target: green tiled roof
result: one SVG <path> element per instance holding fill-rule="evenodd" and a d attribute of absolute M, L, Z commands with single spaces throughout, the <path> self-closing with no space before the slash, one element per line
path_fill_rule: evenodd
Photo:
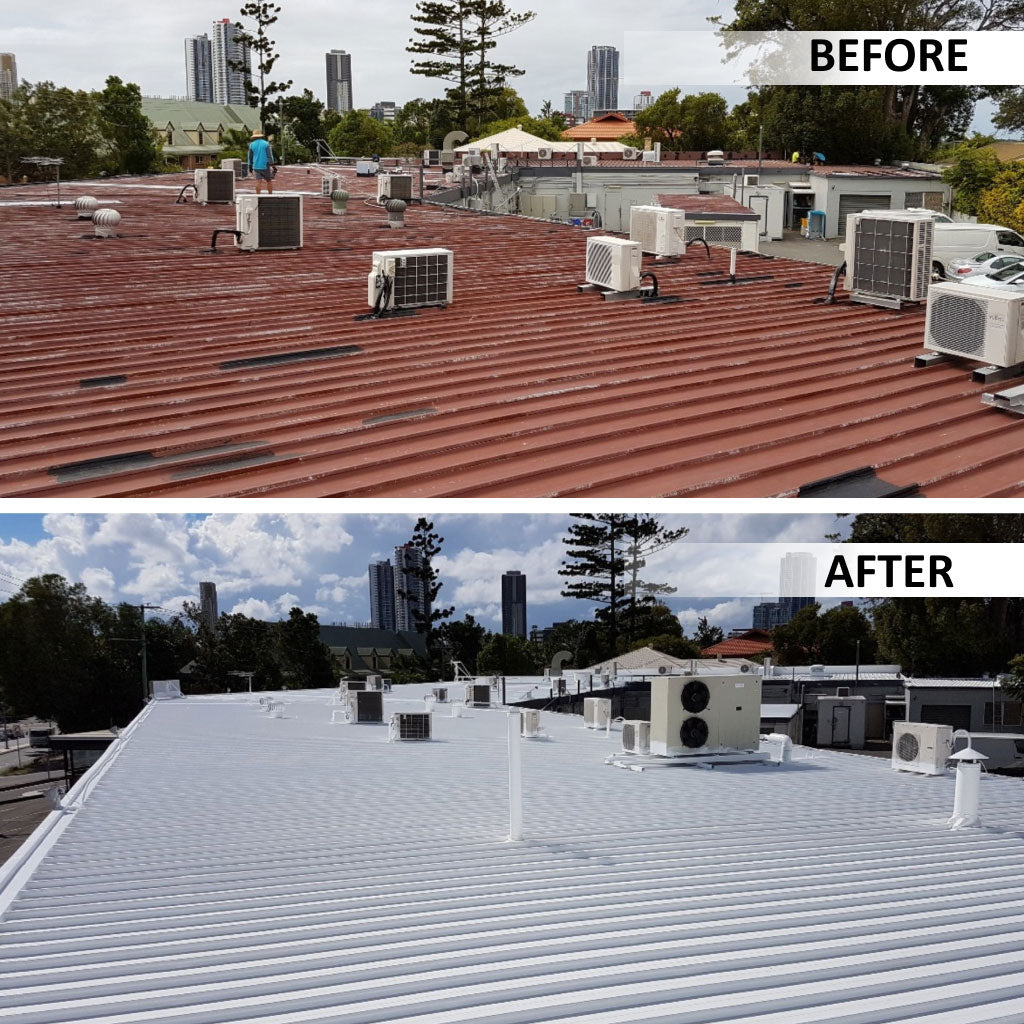
<path fill-rule="evenodd" d="M 222 124 L 226 130 L 237 128 L 252 131 L 260 127 L 258 109 L 243 106 L 214 104 L 184 100 L 142 97 L 142 111 L 153 125 L 163 131 L 169 123 L 177 128 L 187 125 L 193 126 L 199 123 L 212 127 Z"/>

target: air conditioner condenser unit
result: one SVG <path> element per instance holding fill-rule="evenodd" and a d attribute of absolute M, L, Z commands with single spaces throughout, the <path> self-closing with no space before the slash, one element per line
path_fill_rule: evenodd
<path fill-rule="evenodd" d="M 447 305 L 453 301 L 453 252 L 445 248 L 380 251 L 372 253 L 372 268 L 368 276 L 368 303 L 375 309 L 385 310 Z"/>
<path fill-rule="evenodd" d="M 590 235 L 587 240 L 586 263 L 586 283 L 614 292 L 627 292 L 639 289 L 641 270 L 641 250 L 639 242 L 608 236 Z"/>
<path fill-rule="evenodd" d="M 685 211 L 670 208 L 651 206 L 633 206 L 630 210 L 630 240 L 639 243 L 642 252 L 662 257 L 672 257 L 684 254 L 686 245 L 685 220 Z"/>
<path fill-rule="evenodd" d="M 293 193 L 276 193 L 274 194 L 245 194 L 237 196 L 236 207 L 236 229 L 241 235 L 235 240 L 238 247 L 244 250 L 295 249 L 303 246 L 302 195 Z"/>
<path fill-rule="evenodd" d="M 612 703 L 610 698 L 593 698 L 589 697 L 584 699 L 584 724 L 586 728 L 595 729 L 605 729 L 608 725 L 612 716 Z"/>
<path fill-rule="evenodd" d="M 394 712 L 391 717 L 390 728 L 390 738 L 403 741 L 410 740 L 431 740 L 431 714 L 427 712 Z"/>
<path fill-rule="evenodd" d="M 489 707 L 491 703 L 491 688 L 489 684 L 477 683 L 466 684 L 465 693 L 465 702 L 468 706 Z"/>
<path fill-rule="evenodd" d="M 655 755 L 674 756 L 759 750 L 760 737 L 760 714 L 761 684 L 758 676 L 730 675 L 683 676 L 659 676 L 651 680 L 650 752 Z"/>
<path fill-rule="evenodd" d="M 383 696 L 381 692 L 376 690 L 365 690 L 363 691 L 353 691 L 348 694 L 348 699 L 351 716 L 351 720 L 356 723 L 383 723 Z"/>
<path fill-rule="evenodd" d="M 337 176 L 324 176 L 321 182 L 321 195 L 329 198 L 333 192 L 338 191 L 341 186 L 341 179 Z"/>
<path fill-rule="evenodd" d="M 541 735 L 540 714 L 539 709 L 531 708 L 527 708 L 522 711 L 521 716 L 521 733 L 524 737 L 531 738 L 536 738 Z"/>
<path fill-rule="evenodd" d="M 408 202 L 412 200 L 412 176 L 403 174 L 382 174 L 377 177 L 377 195 L 378 201 L 388 199 L 398 199 Z"/>
<path fill-rule="evenodd" d="M 893 769 L 928 775 L 941 775 L 945 773 L 947 760 L 953 752 L 953 730 L 952 726 L 927 723 L 895 722 L 893 726 L 892 765 Z"/>
<path fill-rule="evenodd" d="M 211 203 L 225 203 L 229 204 L 235 202 L 235 174 L 233 170 L 225 168 L 217 169 L 201 168 L 194 171 L 194 180 L 197 201 L 204 205 Z"/>
<path fill-rule="evenodd" d="M 650 752 L 650 723 L 646 721 L 628 720 L 623 722 L 622 731 L 622 747 L 623 751 L 632 753 L 645 754 Z"/>
<path fill-rule="evenodd" d="M 877 298 L 893 300 L 923 301 L 927 295 L 932 273 L 932 243 L 934 222 L 931 214 L 906 211 L 872 210 L 847 216 L 845 250 L 847 270 L 845 285 L 847 290 L 866 299 Z"/>
<path fill-rule="evenodd" d="M 999 367 L 1010 367 L 1024 361 L 1024 291 L 1011 288 L 993 288 L 973 286 L 967 281 L 962 283 L 945 282 L 932 285 L 928 293 L 924 347 L 932 351 L 960 357 Z"/>

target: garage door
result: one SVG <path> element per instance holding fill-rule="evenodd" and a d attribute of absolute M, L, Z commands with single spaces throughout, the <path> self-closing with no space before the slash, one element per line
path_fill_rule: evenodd
<path fill-rule="evenodd" d="M 956 729 L 971 730 L 971 705 L 922 705 L 920 721 L 936 724 L 948 725 Z"/>
<path fill-rule="evenodd" d="M 846 229 L 846 220 L 848 215 L 866 210 L 880 209 L 889 210 L 891 205 L 891 195 L 887 194 L 881 195 L 859 194 L 839 194 L 839 216 L 838 229 L 840 234 L 844 236 Z"/>

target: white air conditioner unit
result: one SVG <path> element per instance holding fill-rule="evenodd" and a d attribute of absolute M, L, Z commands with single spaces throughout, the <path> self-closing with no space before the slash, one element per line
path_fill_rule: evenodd
<path fill-rule="evenodd" d="M 586 282 L 616 292 L 634 291 L 640 287 L 642 253 L 639 242 L 608 236 L 590 235 L 587 240 L 586 263 Z"/>
<path fill-rule="evenodd" d="M 449 699 L 449 692 L 447 687 L 434 687 L 432 690 L 433 698 L 439 703 L 447 703 Z"/>
<path fill-rule="evenodd" d="M 653 206 L 633 206 L 630 210 L 630 240 L 639 242 L 642 252 L 664 257 L 676 256 L 685 253 L 685 211 Z"/>
<path fill-rule="evenodd" d="M 759 174 L 743 174 L 743 183 L 744 187 L 752 187 L 759 186 Z"/>
<path fill-rule="evenodd" d="M 237 180 L 243 177 L 243 169 L 245 166 L 244 162 L 238 158 L 225 158 L 220 161 L 220 170 L 231 170 Z"/>
<path fill-rule="evenodd" d="M 276 193 L 274 194 L 242 194 L 236 198 L 236 229 L 242 234 L 235 242 L 243 250 L 292 249 L 303 247 L 302 195 L 294 193 Z"/>
<path fill-rule="evenodd" d="M 756 751 L 759 745 L 761 685 L 759 677 L 747 675 L 710 675 L 701 677 L 679 676 L 656 677 L 651 682 L 650 750 L 652 754 L 671 756 L 701 754 L 739 750 Z"/>
<path fill-rule="evenodd" d="M 382 174 L 377 177 L 377 197 L 378 201 L 389 199 L 398 199 L 408 202 L 412 200 L 412 176 L 401 174 Z"/>
<path fill-rule="evenodd" d="M 644 150 L 641 155 L 641 161 L 645 163 L 652 163 L 659 162 L 658 155 L 654 150 Z"/>
<path fill-rule="evenodd" d="M 383 723 L 383 694 L 377 690 L 365 690 L 363 691 L 353 691 L 348 694 L 348 703 L 352 721 L 356 723 Z"/>
<path fill-rule="evenodd" d="M 472 683 L 466 685 L 465 692 L 465 702 L 467 706 L 488 707 L 491 705 L 491 686 L 487 683 Z"/>
<path fill-rule="evenodd" d="M 885 298 L 919 301 L 926 299 L 932 272 L 932 241 L 934 221 L 929 214 L 904 211 L 875 210 L 849 215 L 846 224 L 846 289 L 854 293 Z"/>
<path fill-rule="evenodd" d="M 608 725 L 612 716 L 612 703 L 610 698 L 597 698 L 589 697 L 584 699 L 584 726 L 593 729 L 605 729 Z"/>
<path fill-rule="evenodd" d="M 582 162 L 582 166 L 597 166 L 599 162 L 599 159 L 597 155 L 588 154 L 583 157 Z"/>
<path fill-rule="evenodd" d="M 540 718 L 540 710 L 528 708 L 523 710 L 521 714 L 521 733 L 524 737 L 533 738 L 539 737 L 541 733 Z"/>
<path fill-rule="evenodd" d="M 391 738 L 397 740 L 431 740 L 431 714 L 427 712 L 393 712 L 390 723 L 390 730 Z"/>
<path fill-rule="evenodd" d="M 640 156 L 641 150 L 632 147 L 625 147 L 622 154 L 623 160 L 636 161 Z"/>
<path fill-rule="evenodd" d="M 481 152 L 479 148 L 469 148 L 463 152 L 462 161 L 462 166 L 469 168 L 482 168 L 483 164 L 483 160 Z"/>
<path fill-rule="evenodd" d="M 553 148 L 551 147 L 541 146 L 537 148 L 537 157 L 541 160 L 551 160 L 553 157 Z"/>
<path fill-rule="evenodd" d="M 892 765 L 894 769 L 929 775 L 941 775 L 945 773 L 947 760 L 953 752 L 953 727 L 946 725 L 925 723 L 895 722 L 893 726 Z"/>
<path fill-rule="evenodd" d="M 366 685 L 368 690 L 382 690 L 382 677 L 378 674 L 368 674 L 366 678 Z"/>
<path fill-rule="evenodd" d="M 666 665 L 661 665 L 658 669 L 658 674 L 665 675 L 670 674 L 670 668 Z"/>
<path fill-rule="evenodd" d="M 972 285 L 967 281 L 933 284 L 928 295 L 924 347 L 932 351 L 958 356 L 996 366 L 1010 367 L 1024 360 L 1024 291 L 1010 288 L 990 288 Z"/>
<path fill-rule="evenodd" d="M 424 166 L 436 166 L 441 164 L 441 150 L 434 150 L 428 149 L 423 151 L 423 162 Z"/>
<path fill-rule="evenodd" d="M 197 169 L 194 173 L 194 180 L 197 201 L 201 204 L 205 205 L 209 203 L 233 203 L 235 199 L 235 177 L 234 170 L 226 169 Z"/>
<path fill-rule="evenodd" d="M 723 165 L 725 162 L 725 156 L 724 151 L 716 149 L 708 151 L 706 155 L 708 165 Z"/>
<path fill-rule="evenodd" d="M 341 179 L 337 176 L 324 176 L 321 182 L 321 195 L 329 198 L 333 192 L 338 191 L 342 185 L 340 185 Z"/>
<path fill-rule="evenodd" d="M 646 721 L 633 721 L 623 721 L 622 732 L 622 749 L 626 752 L 645 754 L 650 752 L 650 723 Z"/>
<path fill-rule="evenodd" d="M 355 165 L 357 176 L 372 176 L 377 174 L 379 170 L 379 162 L 371 160 L 357 160 Z"/>
<path fill-rule="evenodd" d="M 412 308 L 427 306 L 447 306 L 453 299 L 453 252 L 445 248 L 380 251 L 372 253 L 372 268 L 368 276 L 368 302 L 373 308 L 389 309 Z"/>

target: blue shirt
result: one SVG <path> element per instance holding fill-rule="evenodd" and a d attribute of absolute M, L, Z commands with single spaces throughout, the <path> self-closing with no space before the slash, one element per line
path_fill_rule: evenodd
<path fill-rule="evenodd" d="M 265 170 L 270 165 L 274 163 L 274 157 L 270 144 L 264 139 L 261 138 L 253 140 L 250 144 L 248 152 L 248 163 L 251 170 Z"/>

